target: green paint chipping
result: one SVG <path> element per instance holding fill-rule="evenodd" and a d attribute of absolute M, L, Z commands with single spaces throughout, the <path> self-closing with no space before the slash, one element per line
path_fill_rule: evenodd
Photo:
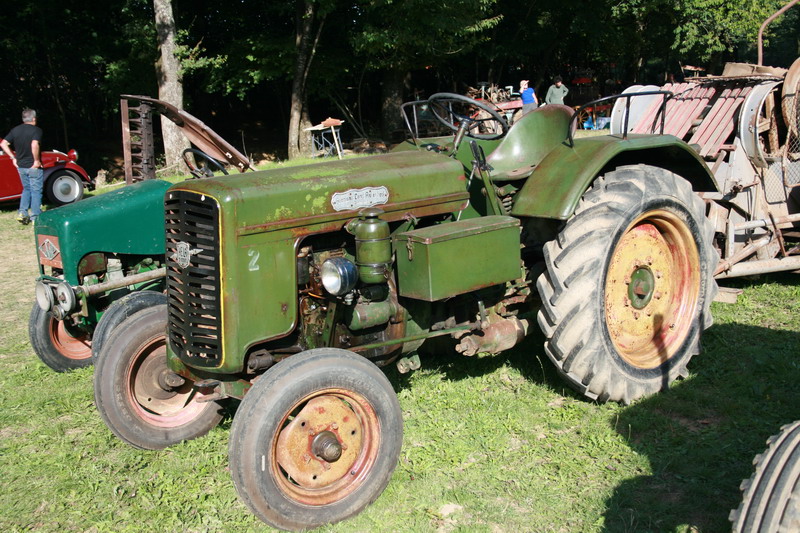
<path fill-rule="evenodd" d="M 285 206 L 281 206 L 274 211 L 273 220 L 280 220 L 285 219 L 291 217 L 293 212 L 290 208 Z"/>
<path fill-rule="evenodd" d="M 326 197 L 322 196 L 315 198 L 311 204 L 312 210 L 314 213 L 323 212 L 328 204 Z"/>

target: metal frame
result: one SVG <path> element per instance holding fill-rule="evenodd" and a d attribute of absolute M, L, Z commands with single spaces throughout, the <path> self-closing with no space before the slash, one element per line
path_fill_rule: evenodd
<path fill-rule="evenodd" d="M 665 120 L 665 108 L 668 100 L 674 96 L 673 92 L 660 90 L 658 91 L 648 91 L 626 94 L 619 94 L 606 97 L 591 101 L 584 104 L 576 109 L 570 121 L 567 137 L 570 148 L 574 146 L 574 133 L 573 123 L 584 109 L 598 105 L 602 103 L 613 101 L 620 99 L 625 99 L 626 103 L 622 137 L 623 139 L 627 139 L 628 131 L 628 124 L 630 105 L 630 100 L 634 97 L 640 96 L 663 95 L 664 97 L 656 117 L 656 121 L 659 114 L 661 118 L 660 131 L 659 135 L 663 135 Z"/>

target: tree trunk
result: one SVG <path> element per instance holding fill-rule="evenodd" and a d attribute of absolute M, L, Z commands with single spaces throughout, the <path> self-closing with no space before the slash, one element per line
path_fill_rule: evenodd
<path fill-rule="evenodd" d="M 385 142 L 389 143 L 394 142 L 392 135 L 395 131 L 402 128 L 402 121 L 400 107 L 403 102 L 403 91 L 408 77 L 406 71 L 396 68 L 391 68 L 384 71 L 383 75 L 382 94 L 382 132 Z"/>
<path fill-rule="evenodd" d="M 297 52 L 292 87 L 290 110 L 288 153 L 290 159 L 310 153 L 310 135 L 302 129 L 310 125 L 307 108 L 306 85 L 310 68 L 321 33 L 324 22 L 325 16 L 318 14 L 315 2 L 309 1 L 297 0 L 296 31 L 296 37 L 295 41 Z"/>
<path fill-rule="evenodd" d="M 183 109 L 183 92 L 179 61 L 176 55 L 176 28 L 172 9 L 171 0 L 153 0 L 160 56 L 155 65 L 158 83 L 158 98 L 174 105 L 180 109 Z M 180 168 L 183 150 L 190 147 L 190 143 L 175 124 L 168 120 L 162 118 L 161 127 L 165 153 L 166 167 Z"/>

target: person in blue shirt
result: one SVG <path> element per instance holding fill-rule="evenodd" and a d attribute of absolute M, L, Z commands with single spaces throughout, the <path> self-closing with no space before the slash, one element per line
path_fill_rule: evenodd
<path fill-rule="evenodd" d="M 537 108 L 538 106 L 538 101 L 534 89 L 528 86 L 530 80 L 520 80 L 520 92 L 522 100 L 522 111 L 523 115 Z"/>

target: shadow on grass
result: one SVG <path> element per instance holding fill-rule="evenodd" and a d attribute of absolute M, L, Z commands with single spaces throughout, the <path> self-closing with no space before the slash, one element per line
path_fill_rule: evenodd
<path fill-rule="evenodd" d="M 492 373 L 506 365 L 515 368 L 529 382 L 550 387 L 562 394 L 582 398 L 579 394 L 572 390 L 559 376 L 555 368 L 544 353 L 544 345 L 545 339 L 535 324 L 530 327 L 536 328 L 521 344 L 511 350 L 495 355 L 466 357 L 454 351 L 455 342 L 450 339 L 443 337 L 433 339 L 420 350 L 421 369 L 441 373 L 450 381 L 459 381 Z M 410 378 L 414 373 L 400 374 L 392 363 L 383 369 L 397 393 L 405 389 L 414 389 Z"/>
<path fill-rule="evenodd" d="M 653 474 L 632 478 L 619 485 L 607 503 L 603 532 L 639 532 L 684 531 L 688 525 L 691 531 L 730 531 L 729 512 L 737 506 L 741 498 L 739 483 L 751 475 L 753 457 L 764 450 L 766 438 L 777 432 L 781 425 L 800 418 L 800 359 L 800 333 L 735 324 L 725 324 L 711 327 L 704 336 L 702 353 L 694 358 L 690 365 L 693 375 L 666 392 L 643 400 L 623 410 L 614 426 L 634 450 L 648 458 Z"/>

